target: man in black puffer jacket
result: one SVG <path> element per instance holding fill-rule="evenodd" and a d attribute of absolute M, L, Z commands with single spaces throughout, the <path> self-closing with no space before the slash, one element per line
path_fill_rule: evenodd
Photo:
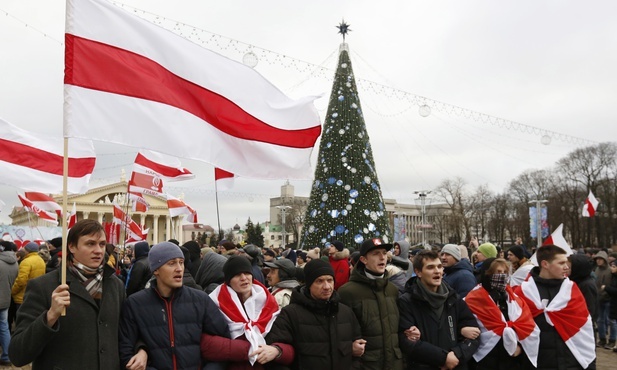
<path fill-rule="evenodd" d="M 295 351 L 295 358 L 291 369 L 317 369 L 321 370 L 352 369 L 352 356 L 357 358 L 363 354 L 366 340 L 360 339 L 361 333 L 360 327 L 355 316 L 349 307 L 339 302 L 338 294 L 334 290 L 334 271 L 329 263 L 317 258 L 306 264 L 304 269 L 306 282 L 306 286 L 298 287 L 293 290 L 290 304 L 282 309 L 266 339 L 269 344 L 278 342 L 291 344 Z"/>
<path fill-rule="evenodd" d="M 479 337 L 480 331 L 475 318 L 464 301 L 460 299 L 455 291 L 442 281 L 443 269 L 439 256 L 436 252 L 427 250 L 419 252 L 414 258 L 414 270 L 417 276 L 411 278 L 406 285 L 406 292 L 399 300 L 400 321 L 399 326 L 399 341 L 401 349 L 407 356 L 407 369 L 422 370 L 452 369 L 463 370 L 468 368 L 467 363 L 471 358 L 479 345 Z M 462 333 L 475 337 L 475 339 L 466 339 Z"/>
<path fill-rule="evenodd" d="M 149 254 L 148 261 L 155 277 L 150 288 L 142 290 L 127 298 L 122 309 L 119 333 L 119 346 L 121 369 L 144 363 L 147 353 L 147 369 L 203 369 L 206 364 L 201 358 L 200 343 L 202 333 L 230 338 L 227 322 L 220 310 L 204 291 L 183 287 L 184 255 L 178 246 L 169 242 L 163 242 L 153 246 Z"/>

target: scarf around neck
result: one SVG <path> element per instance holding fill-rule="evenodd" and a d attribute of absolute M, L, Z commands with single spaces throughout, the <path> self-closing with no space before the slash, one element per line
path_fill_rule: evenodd
<path fill-rule="evenodd" d="M 421 296 L 426 300 L 429 305 L 433 310 L 432 313 L 434 313 L 437 319 L 441 318 L 443 311 L 445 302 L 449 294 L 448 290 L 443 283 L 439 286 L 437 292 L 433 292 L 428 289 L 418 278 L 417 283 L 420 287 L 419 291 Z"/>
<path fill-rule="evenodd" d="M 78 279 L 94 300 L 99 300 L 102 298 L 103 284 L 103 276 L 104 264 L 100 265 L 97 269 L 90 268 L 76 261 L 68 261 L 68 270 Z"/>

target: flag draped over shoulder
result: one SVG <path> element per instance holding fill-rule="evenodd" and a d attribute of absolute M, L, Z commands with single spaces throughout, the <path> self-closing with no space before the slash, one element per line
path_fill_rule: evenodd
<path fill-rule="evenodd" d="M 305 179 L 311 177 L 310 154 L 321 132 L 320 118 L 313 104 L 314 97 L 292 100 L 251 68 L 221 56 L 102 0 L 68 0 L 65 57 L 65 136 L 91 139 L 141 147 L 179 157 L 204 161 L 233 172 L 238 176 L 263 179 L 286 178 Z"/>
<path fill-rule="evenodd" d="M 29 132 L 0 119 L 0 182 L 12 186 L 26 190 L 47 193 L 63 193 L 63 138 Z M 67 193 L 85 193 L 88 189 L 88 182 L 94 169 L 96 157 L 92 141 L 72 139 L 69 144 Z"/>
<path fill-rule="evenodd" d="M 591 190 L 590 190 L 589 194 L 587 198 L 583 207 L 582 214 L 583 217 L 594 217 L 596 211 L 598 206 L 599 202 L 595 197 Z"/>
<path fill-rule="evenodd" d="M 586 369 L 596 357 L 595 344 L 595 336 L 592 323 L 585 300 L 577 285 L 567 278 L 565 278 L 557 294 L 548 304 L 546 298 L 542 300 L 534 279 L 530 278 L 521 284 L 518 288 L 522 293 L 521 297 L 525 300 L 533 316 L 545 314 L 547 323 L 555 327 L 556 331 L 582 367 Z"/>

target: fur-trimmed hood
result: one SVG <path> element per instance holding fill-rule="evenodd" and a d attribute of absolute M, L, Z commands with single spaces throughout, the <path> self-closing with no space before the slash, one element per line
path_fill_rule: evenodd
<path fill-rule="evenodd" d="M 336 260 L 348 259 L 350 255 L 350 251 L 346 248 L 345 247 L 342 251 L 338 251 L 333 254 L 332 257 L 335 261 Z"/>

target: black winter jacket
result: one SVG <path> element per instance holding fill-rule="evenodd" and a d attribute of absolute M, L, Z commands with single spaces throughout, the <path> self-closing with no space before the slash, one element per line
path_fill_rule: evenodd
<path fill-rule="evenodd" d="M 576 283 L 584 297 L 587 305 L 588 310 L 592 318 L 593 322 L 597 322 L 597 315 L 598 293 L 594 278 L 591 276 L 593 268 L 593 261 L 587 255 L 581 254 L 574 254 L 568 257 L 571 263 L 571 273 L 569 279 Z"/>
<path fill-rule="evenodd" d="M 135 250 L 136 259 L 133 263 L 133 265 L 129 271 L 127 278 L 128 280 L 125 285 L 127 297 L 139 291 L 144 289 L 146 285 L 152 276 L 152 273 L 149 266 L 148 257 L 149 250 L 147 245 L 141 245 L 139 242 Z"/>
<path fill-rule="evenodd" d="M 357 320 L 349 307 L 341 303 L 336 290 L 329 301 L 319 301 L 307 296 L 304 286 L 293 289 L 290 304 L 282 309 L 266 339 L 269 344 L 277 342 L 291 344 L 295 349 L 295 358 L 291 369 L 310 369 L 327 370 L 348 369 L 352 368 L 352 343 L 361 337 L 360 327 Z"/>
<path fill-rule="evenodd" d="M 445 283 L 443 283 L 449 291 L 441 317 L 438 321 L 433 314 L 433 310 L 420 292 L 420 279 L 412 276 L 406 284 L 406 293 L 400 298 L 399 303 L 400 320 L 399 325 L 399 342 L 402 350 L 407 356 L 407 369 L 429 370 L 438 369 L 445 364 L 448 353 L 452 350 L 459 360 L 459 365 L 454 369 L 461 370 L 467 369 L 467 363 L 471 358 L 479 345 L 479 339 L 469 340 L 462 337 L 460 328 L 467 327 L 478 327 L 477 321 L 464 301 L 460 299 L 455 291 Z M 404 331 L 415 325 L 420 330 L 421 336 L 418 341 L 412 342 L 407 339 Z"/>
<path fill-rule="evenodd" d="M 605 286 L 605 292 L 609 295 L 610 299 L 610 305 L 609 318 L 613 320 L 617 320 L 617 275 L 612 273 L 611 283 L 609 287 L 609 285 Z"/>
<path fill-rule="evenodd" d="M 122 309 L 119 336 L 119 349 L 121 366 L 122 370 L 136 352 L 138 342 L 146 344 L 148 355 L 148 369 L 164 370 L 169 369 L 201 369 L 206 364 L 201 360 L 200 341 L 202 332 L 214 335 L 229 337 L 229 332 L 226 320 L 214 302 L 202 291 L 186 287 L 177 288 L 170 299 L 166 299 L 161 296 L 156 289 L 156 280 L 153 280 L 150 288 L 142 290 L 127 298 Z"/>

